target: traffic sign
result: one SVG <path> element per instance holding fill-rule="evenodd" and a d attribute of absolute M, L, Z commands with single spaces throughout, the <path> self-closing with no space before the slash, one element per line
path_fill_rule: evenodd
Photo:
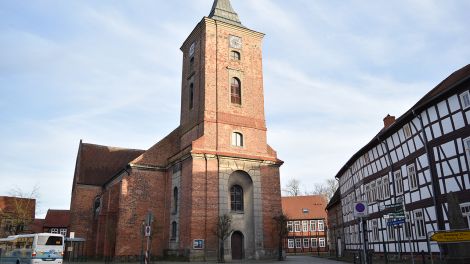
<path fill-rule="evenodd" d="M 405 218 L 405 215 L 390 213 L 391 214 L 386 214 L 382 217 L 385 219 L 396 219 L 401 218 L 399 219 Z"/>
<path fill-rule="evenodd" d="M 405 219 L 403 218 L 399 219 L 392 220 L 387 222 L 387 226 L 391 226 L 398 225 L 405 223 Z"/>
<path fill-rule="evenodd" d="M 147 237 L 151 236 L 151 226 L 145 226 L 145 236 Z"/>
<path fill-rule="evenodd" d="M 359 201 L 354 203 L 354 211 L 353 213 L 354 217 L 359 218 L 360 218 L 364 217 L 368 215 L 368 206 L 366 202 L 364 201 Z"/>
<path fill-rule="evenodd" d="M 439 242 L 443 243 L 460 242 L 470 242 L 470 230 L 465 230 L 461 231 L 439 231 L 433 234 L 430 238 L 431 241 Z"/>

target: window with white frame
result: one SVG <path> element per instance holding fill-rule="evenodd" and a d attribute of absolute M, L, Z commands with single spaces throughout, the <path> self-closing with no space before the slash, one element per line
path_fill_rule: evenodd
<path fill-rule="evenodd" d="M 50 233 L 57 234 L 59 233 L 59 229 L 57 228 L 51 228 L 50 231 Z"/>
<path fill-rule="evenodd" d="M 243 135 L 241 133 L 237 132 L 233 132 L 232 135 L 232 146 L 243 147 Z"/>
<path fill-rule="evenodd" d="M 463 109 L 465 109 L 469 107 L 470 107 L 470 95 L 469 91 L 467 91 L 460 95 L 460 97 Z"/>
<path fill-rule="evenodd" d="M 413 191 L 414 190 L 418 188 L 419 184 L 414 164 L 412 164 L 407 167 L 408 175 L 408 176 L 410 187 Z"/>
<path fill-rule="evenodd" d="M 409 124 L 407 124 L 403 126 L 403 128 L 404 134 L 406 139 L 410 138 L 412 135 L 411 129 Z"/>
<path fill-rule="evenodd" d="M 372 182 L 371 185 L 371 202 L 375 202 L 377 200 L 376 193 L 376 182 Z"/>
<path fill-rule="evenodd" d="M 300 221 L 295 221 L 294 224 L 294 231 L 296 232 L 300 232 L 301 231 L 300 226 Z"/>
<path fill-rule="evenodd" d="M 364 155 L 364 159 L 365 163 L 369 163 L 370 161 L 369 153 L 367 151 Z"/>
<path fill-rule="evenodd" d="M 378 221 L 379 220 L 376 219 L 372 220 L 372 240 L 378 242 L 379 240 L 379 230 Z"/>
<path fill-rule="evenodd" d="M 396 195 L 400 195 L 403 194 L 403 181 L 402 177 L 401 170 L 394 172 L 395 178 L 395 187 Z"/>
<path fill-rule="evenodd" d="M 424 215 L 422 210 L 416 210 L 418 211 L 414 211 L 414 219 L 415 227 L 417 238 L 425 238 L 426 236 L 426 231 Z"/>
<path fill-rule="evenodd" d="M 369 202 L 371 202 L 370 187 L 368 183 L 364 188 L 365 188 L 366 200 Z"/>
<path fill-rule="evenodd" d="M 390 187 L 388 175 L 384 177 L 382 181 L 384 193 L 384 199 L 390 198 Z"/>
<path fill-rule="evenodd" d="M 378 200 L 383 200 L 383 192 L 382 179 L 378 179 L 376 182 L 377 190 L 377 194 Z"/>
<path fill-rule="evenodd" d="M 308 232 L 309 228 L 309 226 L 308 221 L 304 220 L 303 222 L 302 220 L 302 231 L 304 232 Z"/>
<path fill-rule="evenodd" d="M 310 220 L 310 231 L 316 231 L 316 221 L 314 220 Z"/>
<path fill-rule="evenodd" d="M 405 238 L 411 238 L 411 223 L 409 219 L 408 218 L 404 225 L 404 234 Z"/>
<path fill-rule="evenodd" d="M 288 248 L 294 248 L 294 239 L 288 239 Z"/>
<path fill-rule="evenodd" d="M 318 231 L 324 231 L 324 221 L 322 220 L 318 220 Z"/>
<path fill-rule="evenodd" d="M 309 238 L 303 238 L 303 248 L 309 248 Z"/>
<path fill-rule="evenodd" d="M 292 221 L 288 221 L 287 226 L 289 232 L 293 232 L 293 222 Z"/>
<path fill-rule="evenodd" d="M 318 239 L 319 243 L 319 247 L 325 247 L 325 238 L 320 238 Z"/>
<path fill-rule="evenodd" d="M 468 163 L 469 163 L 468 165 L 470 166 L 470 137 L 463 140 L 465 150 L 467 157 Z"/>
<path fill-rule="evenodd" d="M 67 229 L 65 228 L 61 228 L 59 233 L 64 236 L 68 235 L 67 234 Z"/>
<path fill-rule="evenodd" d="M 396 239 L 395 231 L 395 227 L 393 226 L 387 226 L 387 230 L 388 240 L 391 241 Z"/>
<path fill-rule="evenodd" d="M 301 241 L 302 243 L 301 238 L 296 238 L 295 241 L 295 247 L 297 248 L 301 248 Z"/>
<path fill-rule="evenodd" d="M 317 238 L 311 238 L 311 246 L 312 248 L 316 248 L 317 246 Z"/>
<path fill-rule="evenodd" d="M 467 228 L 470 228 L 470 203 L 463 203 L 465 204 L 461 204 L 460 206 L 462 213 L 462 214 L 465 218 L 467 223 Z"/>

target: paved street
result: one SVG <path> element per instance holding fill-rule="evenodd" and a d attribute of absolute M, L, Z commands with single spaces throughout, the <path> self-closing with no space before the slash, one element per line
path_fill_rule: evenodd
<path fill-rule="evenodd" d="M 338 264 L 342 263 L 344 264 L 347 262 L 342 262 L 338 261 L 315 257 L 309 256 L 300 256 L 296 255 L 298 256 L 288 256 L 286 261 L 281 261 L 283 262 L 272 260 L 274 261 L 253 261 L 231 262 L 226 262 L 229 263 L 265 263 L 288 264 L 292 263 L 299 264 L 303 263 L 318 264 Z M 178 262 L 176 262 L 155 262 L 155 264 L 174 264 Z M 181 262 L 184 263 L 189 263 L 187 262 Z M 205 263 L 203 262 L 198 262 L 201 263 Z M 190 262 L 193 263 L 195 262 Z"/>
<path fill-rule="evenodd" d="M 259 263 L 286 264 L 294 263 L 297 264 L 307 263 L 314 264 L 344 264 L 348 262 L 344 262 L 315 257 L 309 256 L 296 256 L 288 256 L 286 261 L 282 261 L 282 262 L 274 260 L 270 261 L 255 261 L 253 260 L 237 262 L 225 262 L 228 263 Z M 159 261 L 151 263 L 155 264 L 189 264 L 187 263 L 196 264 L 208 263 L 206 262 L 178 262 Z M 72 262 L 72 264 L 78 264 L 82 263 L 87 264 L 101 264 L 105 262 Z M 123 264 L 139 264 L 137 263 L 120 263 Z M 66 260 L 64 264 L 69 264 Z M 217 263 L 215 262 L 208 262 L 211 263 Z"/>

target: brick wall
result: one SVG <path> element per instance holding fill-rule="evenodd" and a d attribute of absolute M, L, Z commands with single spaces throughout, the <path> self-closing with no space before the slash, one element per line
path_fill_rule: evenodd
<path fill-rule="evenodd" d="M 70 231 L 75 232 L 75 236 L 77 237 L 86 239 L 85 256 L 94 256 L 96 252 L 95 249 L 95 241 L 94 234 L 96 233 L 93 215 L 93 204 L 95 199 L 101 192 L 101 187 L 97 186 L 79 185 L 75 185 L 72 192 L 72 196 L 70 210 Z"/>

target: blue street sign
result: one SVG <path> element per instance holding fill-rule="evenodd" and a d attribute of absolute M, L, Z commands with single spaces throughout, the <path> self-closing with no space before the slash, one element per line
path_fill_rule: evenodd
<path fill-rule="evenodd" d="M 387 222 L 387 226 L 390 226 L 403 224 L 405 223 L 405 219 L 404 218 L 402 219 L 397 219 L 390 221 Z"/>

